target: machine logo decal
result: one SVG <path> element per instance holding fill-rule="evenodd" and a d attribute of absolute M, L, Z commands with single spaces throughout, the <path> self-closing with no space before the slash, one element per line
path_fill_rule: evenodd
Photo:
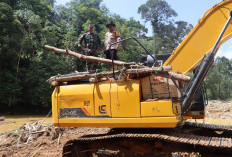
<path fill-rule="evenodd" d="M 60 109 L 60 117 L 64 118 L 65 117 L 92 117 L 89 113 L 85 108 L 63 108 L 65 109 Z"/>
<path fill-rule="evenodd" d="M 99 106 L 99 113 L 104 114 L 106 114 L 106 105 L 103 105 Z"/>

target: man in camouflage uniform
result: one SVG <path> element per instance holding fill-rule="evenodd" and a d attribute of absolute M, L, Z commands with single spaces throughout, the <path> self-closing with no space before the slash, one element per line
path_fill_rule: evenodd
<path fill-rule="evenodd" d="M 98 35 L 94 33 L 94 28 L 93 24 L 90 24 L 88 29 L 89 31 L 81 36 L 78 41 L 78 47 L 80 47 L 83 52 L 84 50 L 84 54 L 88 56 L 96 56 L 97 58 L 99 50 L 101 45 L 101 41 L 99 36 Z M 98 63 L 88 62 L 86 62 L 86 65 L 87 71 L 92 70 L 96 70 Z M 84 45 L 82 44 L 84 41 Z"/>
<path fill-rule="evenodd" d="M 111 43 L 112 45 L 112 43 L 120 41 L 120 34 L 119 30 L 115 30 L 115 24 L 112 22 L 106 25 L 106 26 L 109 30 L 110 31 L 106 33 L 105 38 L 105 49 L 104 53 L 106 54 L 106 58 L 109 59 L 111 59 L 111 54 L 113 54 L 113 56 L 112 56 L 114 60 L 117 60 L 118 59 L 117 52 L 120 46 L 119 43 L 110 46 Z M 115 68 L 116 69 L 117 69 L 116 65 Z"/>

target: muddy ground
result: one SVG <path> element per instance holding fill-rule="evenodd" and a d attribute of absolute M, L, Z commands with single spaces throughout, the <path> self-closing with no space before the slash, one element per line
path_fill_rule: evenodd
<path fill-rule="evenodd" d="M 75 139 L 81 136 L 91 134 L 99 134 L 108 132 L 109 129 L 105 128 L 101 129 L 93 128 L 56 128 L 52 126 L 41 124 L 42 125 L 33 123 L 32 125 L 24 125 L 19 129 L 15 131 L 8 131 L 4 133 L 0 133 L 0 156 L 6 156 L 4 157 L 12 156 L 19 157 L 24 156 L 36 157 L 41 156 L 45 157 L 62 156 L 62 148 L 65 143 L 71 139 Z M 210 101 L 208 106 L 206 108 L 206 115 L 205 122 L 208 123 L 230 125 L 232 125 L 232 101 Z M 1 121 L 0 126 L 3 127 L 8 124 Z M 34 126 L 40 128 L 33 132 Z M 203 122 L 198 120 L 197 122 Z"/>

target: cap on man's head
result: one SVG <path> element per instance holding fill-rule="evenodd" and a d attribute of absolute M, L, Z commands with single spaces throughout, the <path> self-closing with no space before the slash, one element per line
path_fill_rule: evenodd
<path fill-rule="evenodd" d="M 115 27 L 116 25 L 112 22 L 111 22 L 105 26 L 108 28 L 111 24 L 112 25 Z"/>
<path fill-rule="evenodd" d="M 89 27 L 94 27 L 94 24 L 89 24 Z"/>

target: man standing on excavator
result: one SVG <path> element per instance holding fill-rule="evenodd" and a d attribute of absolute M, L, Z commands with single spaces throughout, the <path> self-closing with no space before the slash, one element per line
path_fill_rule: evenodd
<path fill-rule="evenodd" d="M 117 54 L 117 50 L 118 50 L 120 46 L 119 47 L 119 43 L 110 46 L 110 44 L 117 42 L 121 41 L 120 40 L 120 34 L 119 30 L 115 30 L 115 26 L 117 26 L 112 22 L 111 22 L 105 26 L 109 29 L 109 32 L 106 33 L 105 38 L 105 49 L 104 53 L 106 54 L 106 59 L 113 59 L 110 57 L 113 57 L 114 60 L 117 60 L 118 58 Z M 114 69 L 117 69 L 116 65 Z M 111 56 L 112 54 L 113 56 Z"/>
<path fill-rule="evenodd" d="M 96 34 L 94 32 L 94 26 L 93 24 L 89 24 L 88 31 L 90 31 L 86 33 L 81 36 L 78 41 L 78 47 L 80 47 L 83 52 L 84 50 L 84 54 L 88 56 L 96 56 L 97 58 L 99 50 L 101 46 L 101 42 L 100 37 Z M 86 62 L 86 65 L 87 71 L 92 70 L 96 70 L 97 68 L 98 63 L 88 62 Z M 82 45 L 82 43 L 84 40 L 84 45 Z"/>

